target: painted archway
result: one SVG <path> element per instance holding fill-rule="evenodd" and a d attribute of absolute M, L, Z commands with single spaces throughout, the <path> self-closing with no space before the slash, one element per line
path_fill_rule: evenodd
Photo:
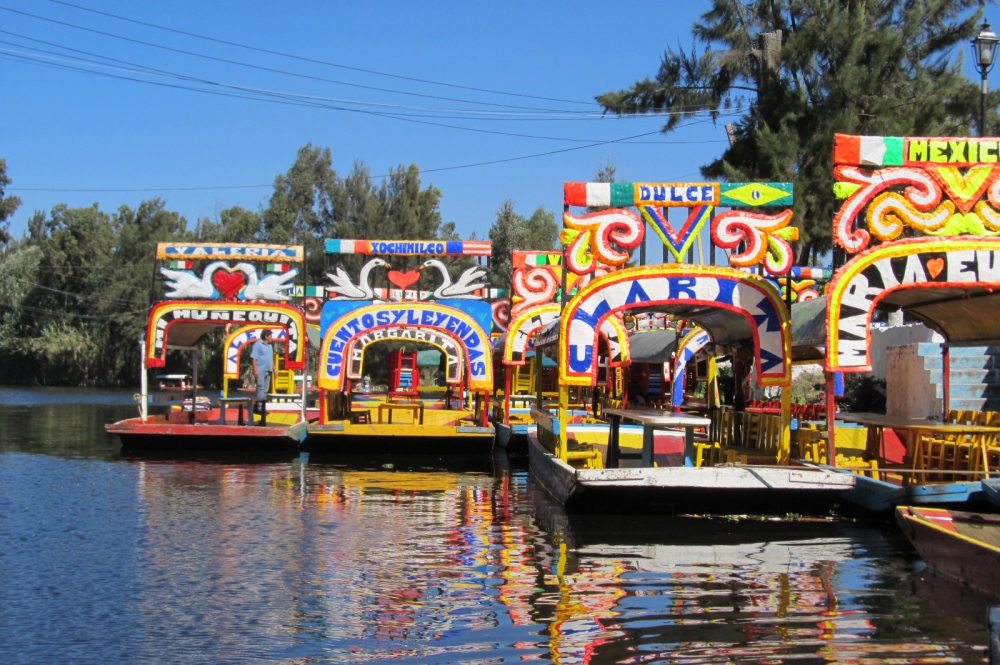
<path fill-rule="evenodd" d="M 289 305 L 241 302 L 186 301 L 165 301 L 155 305 L 150 314 L 146 330 L 147 348 L 147 366 L 152 367 L 165 367 L 169 338 L 174 345 L 188 346 L 193 344 L 213 327 L 232 324 L 247 325 L 265 325 L 283 328 L 287 333 L 287 350 L 286 365 L 287 369 L 302 370 L 305 366 L 304 340 L 305 336 L 305 321 L 301 310 Z"/>
<path fill-rule="evenodd" d="M 677 348 L 674 372 L 672 380 L 672 404 L 679 407 L 683 402 L 685 374 L 687 363 L 702 349 L 711 341 L 711 336 L 705 329 L 696 328 L 683 337 Z"/>
<path fill-rule="evenodd" d="M 565 385 L 594 385 L 597 375 L 597 359 L 593 351 L 597 332 L 604 321 L 613 314 L 632 310 L 685 309 L 684 317 L 695 321 L 710 331 L 725 332 L 725 321 L 715 327 L 704 322 L 711 319 L 710 313 L 727 312 L 729 323 L 742 321 L 753 340 L 760 385 L 789 385 L 791 378 L 791 329 L 788 313 L 777 289 L 763 278 L 731 268 L 677 264 L 665 264 L 624 269 L 603 276 L 586 285 L 567 305 L 560 322 L 559 349 L 560 384 Z"/>
<path fill-rule="evenodd" d="M 503 359 L 504 365 L 525 365 L 529 341 L 540 330 L 560 318 L 560 303 L 550 303 L 519 313 L 508 326 Z M 608 344 L 610 366 L 618 366 L 629 363 L 630 353 L 627 331 L 622 321 L 616 317 L 609 317 L 602 325 L 601 332 Z"/>
<path fill-rule="evenodd" d="M 930 322 L 951 341 L 959 339 L 993 339 L 1000 331 L 1000 326 L 986 310 L 963 311 L 974 296 L 991 297 L 994 290 L 1000 289 L 1000 238 L 953 237 L 944 239 L 912 238 L 873 248 L 855 256 L 837 272 L 829 288 L 827 314 L 827 348 L 826 369 L 830 371 L 863 372 L 871 371 L 870 349 L 872 316 L 879 303 L 892 295 L 891 302 L 918 314 L 939 306 L 943 315 Z M 929 310 L 921 317 L 927 319 Z"/>
<path fill-rule="evenodd" d="M 257 341 L 264 329 L 272 330 L 274 341 L 283 342 L 287 340 L 287 331 L 279 326 L 244 326 L 235 329 L 228 334 L 224 342 L 224 378 L 240 379 L 239 367 L 241 350 L 246 344 Z"/>
<path fill-rule="evenodd" d="M 363 379 L 363 365 L 365 349 L 371 344 L 391 340 L 418 342 L 436 347 L 444 354 L 446 362 L 445 378 L 447 383 L 456 384 L 460 383 L 462 378 L 462 359 L 464 355 L 461 346 L 452 338 L 435 329 L 425 328 L 421 326 L 391 326 L 374 329 L 353 339 L 346 349 L 345 356 L 348 364 L 347 377 L 351 379 Z"/>
<path fill-rule="evenodd" d="M 357 339 L 376 329 L 398 326 L 410 326 L 438 332 L 452 340 L 461 350 L 467 369 L 469 389 L 473 391 L 488 391 L 492 389 L 493 373 L 490 336 L 471 315 L 461 310 L 432 302 L 386 302 L 369 305 L 352 310 L 338 318 L 328 327 L 321 346 L 319 387 L 329 390 L 341 390 L 347 377 L 348 349 Z"/>

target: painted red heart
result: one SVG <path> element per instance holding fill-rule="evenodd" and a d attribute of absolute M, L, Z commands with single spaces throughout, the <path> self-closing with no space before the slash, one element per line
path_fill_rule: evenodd
<path fill-rule="evenodd" d="M 927 261 L 927 268 L 932 278 L 937 278 L 940 273 L 945 269 L 945 262 L 943 258 L 935 258 Z"/>
<path fill-rule="evenodd" d="M 213 273 L 211 280 L 213 284 L 226 300 L 234 298 L 246 284 L 246 279 L 243 273 L 239 271 L 233 272 L 229 272 L 222 270 Z"/>
<path fill-rule="evenodd" d="M 419 270 L 409 271 L 404 273 L 399 271 L 391 270 L 388 273 L 388 280 L 403 290 L 417 282 L 420 278 L 421 274 Z"/>

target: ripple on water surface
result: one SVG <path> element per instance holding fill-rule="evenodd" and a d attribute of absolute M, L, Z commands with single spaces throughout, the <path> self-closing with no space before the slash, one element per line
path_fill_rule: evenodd
<path fill-rule="evenodd" d="M 0 448 L 0 516 L 0 663 L 137 663 L 510 663 L 528 661 L 571 663 L 775 663 L 789 661 L 899 665 L 983 662 L 985 638 L 982 626 L 921 592 L 913 553 L 892 526 L 745 524 L 676 519 L 568 517 L 520 472 L 385 471 L 296 461 L 275 464 L 126 460 L 107 455 L 102 433 L 79 433 L 82 449 L 73 452 L 70 435 L 55 448 L 21 420 L 50 418 L 44 407 L 0 407 L 0 438 L 31 430 L 34 438 Z M 73 406 L 63 416 L 88 428 L 87 406 Z"/>

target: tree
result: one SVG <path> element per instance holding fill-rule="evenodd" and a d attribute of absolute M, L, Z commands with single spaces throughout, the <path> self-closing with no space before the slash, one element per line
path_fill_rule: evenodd
<path fill-rule="evenodd" d="M 561 231 L 561 225 L 556 222 L 554 213 L 547 210 L 544 206 L 540 206 L 526 221 L 527 236 L 523 250 L 553 251 Z"/>
<path fill-rule="evenodd" d="M 230 243 L 258 243 L 263 241 L 263 221 L 261 213 L 243 208 L 239 206 L 234 206 L 220 211 L 218 223 L 206 218 L 200 219 L 195 231 L 195 236 L 202 241 Z"/>
<path fill-rule="evenodd" d="M 961 75 L 961 49 L 974 34 L 982 13 L 980 0 L 867 1 L 859 0 L 713 0 L 712 6 L 692 28 L 694 39 L 704 50 L 666 50 L 655 79 L 644 79 L 628 88 L 596 97 L 606 110 L 615 114 L 670 112 L 663 133 L 672 132 L 683 118 L 708 111 L 717 119 L 726 111 L 741 115 L 734 125 L 732 143 L 720 158 L 701 168 L 704 177 L 740 180 L 789 181 L 795 183 L 795 224 L 801 229 L 796 261 L 803 264 L 811 253 L 831 248 L 831 226 L 837 203 L 833 194 L 832 154 L 834 133 L 878 135 L 968 135 L 980 102 L 978 86 Z M 987 124 L 995 128 L 998 119 L 994 110 Z M 991 109 L 1000 99 L 998 93 L 991 93 Z"/>
<path fill-rule="evenodd" d="M 331 151 L 307 145 L 299 150 L 296 160 L 288 172 L 275 178 L 274 191 L 263 214 L 263 234 L 267 241 L 278 244 L 303 244 L 306 248 L 308 261 L 307 273 L 310 284 L 322 283 L 324 268 L 324 243 L 326 238 L 351 239 L 396 239 L 427 240 L 454 237 L 454 224 L 443 224 L 440 212 L 441 191 L 432 186 L 422 188 L 419 169 L 416 165 L 391 169 L 389 176 L 376 185 L 368 168 L 362 161 L 356 161 L 350 173 L 344 179 L 334 170 Z M 346 255 L 340 258 L 349 274 L 357 274 L 365 257 Z M 392 267 L 404 268 L 402 257 Z"/>
<path fill-rule="evenodd" d="M 4 159 L 0 159 L 0 247 L 10 242 L 11 238 L 9 231 L 9 219 L 21 204 L 21 200 L 15 196 L 4 196 L 4 190 L 6 186 L 10 185 L 12 181 L 6 174 L 6 163 Z"/>
<path fill-rule="evenodd" d="M 527 221 L 515 211 L 513 201 L 508 198 L 501 203 L 496 212 L 496 218 L 489 232 L 489 237 L 492 244 L 492 252 L 490 278 L 491 285 L 500 288 L 510 288 L 513 274 L 512 257 L 512 252 L 525 246 L 528 238 Z"/>
<path fill-rule="evenodd" d="M 512 252 L 518 250 L 552 251 L 562 229 L 555 219 L 554 214 L 541 206 L 527 220 L 515 211 L 513 200 L 507 198 L 497 209 L 497 216 L 489 232 L 492 248 L 490 281 L 492 286 L 499 288 L 510 288 L 513 273 Z"/>

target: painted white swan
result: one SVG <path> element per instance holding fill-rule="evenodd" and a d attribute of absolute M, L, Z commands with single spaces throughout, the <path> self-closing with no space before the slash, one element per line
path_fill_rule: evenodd
<path fill-rule="evenodd" d="M 350 278 L 342 267 L 338 266 L 335 273 L 326 272 L 326 277 L 333 286 L 326 287 L 328 291 L 338 294 L 335 299 L 362 300 L 374 300 L 374 293 L 370 283 L 370 273 L 373 268 L 388 265 L 386 261 L 376 258 L 365 264 L 360 272 L 358 285 L 354 285 Z"/>
<path fill-rule="evenodd" d="M 470 299 L 477 298 L 474 291 L 488 287 L 487 283 L 474 284 L 473 282 L 486 275 L 486 271 L 477 266 L 473 266 L 461 274 L 456 282 L 452 283 L 447 267 L 440 261 L 433 258 L 424 262 L 420 269 L 429 268 L 435 268 L 441 272 L 444 281 L 433 293 L 434 298 L 455 298 Z"/>
<path fill-rule="evenodd" d="M 243 272 L 247 277 L 247 283 L 242 292 L 243 300 L 287 301 L 291 297 L 285 292 L 294 288 L 294 284 L 286 283 L 292 280 L 298 273 L 298 269 L 293 269 L 287 272 L 268 275 L 259 280 L 255 267 L 247 263 L 238 263 L 235 267 Z"/>
<path fill-rule="evenodd" d="M 185 298 L 212 299 L 217 296 L 217 291 L 211 280 L 214 273 L 220 269 L 228 267 L 226 262 L 214 262 L 207 265 L 200 278 L 191 271 L 185 271 L 161 268 L 161 272 L 167 279 L 164 285 L 173 291 L 164 294 L 168 298 Z"/>

